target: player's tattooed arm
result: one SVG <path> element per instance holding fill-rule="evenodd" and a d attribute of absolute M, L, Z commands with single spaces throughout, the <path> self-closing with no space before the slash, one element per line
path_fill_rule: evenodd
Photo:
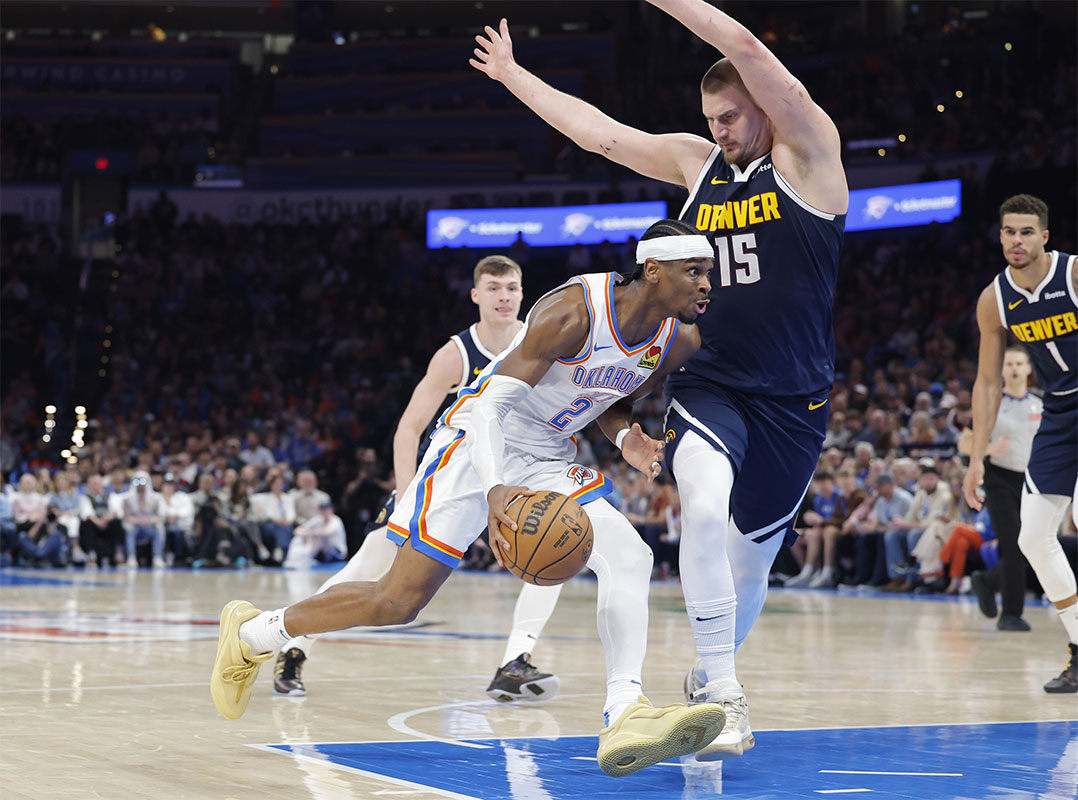
<path fill-rule="evenodd" d="M 599 154 L 642 175 L 688 188 L 714 147 L 707 139 L 689 133 L 653 134 L 632 128 L 610 117 L 591 104 L 556 89 L 522 67 L 515 61 L 507 20 L 503 18 L 496 29 L 488 25 L 476 38 L 477 46 L 469 62 L 472 66 L 502 84 L 524 104 L 550 125 L 585 150 Z"/>
<path fill-rule="evenodd" d="M 841 162 L 841 140 L 837 127 L 825 111 L 813 101 L 807 89 L 760 40 L 739 22 L 704 0 L 648 0 L 676 19 L 692 32 L 727 57 L 736 69 L 752 99 L 766 114 L 774 128 L 774 161 L 805 199 L 826 213 L 845 213 L 848 205 L 848 191 Z"/>

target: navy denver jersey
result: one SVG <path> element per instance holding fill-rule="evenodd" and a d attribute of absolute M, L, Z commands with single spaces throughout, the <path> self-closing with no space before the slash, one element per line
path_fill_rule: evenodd
<path fill-rule="evenodd" d="M 678 218 L 712 239 L 716 253 L 710 309 L 697 320 L 703 346 L 669 382 L 671 391 L 680 385 L 698 385 L 702 380 L 749 393 L 778 396 L 822 394 L 830 390 L 834 376 L 834 342 L 832 308 L 838 261 L 845 228 L 845 215 L 824 214 L 804 202 L 774 167 L 770 154 L 755 160 L 744 169 L 726 164 L 717 145 L 702 169 Z"/>
<path fill-rule="evenodd" d="M 1027 291 L 1016 285 L 1011 276 L 1009 266 L 997 275 L 994 282 L 997 305 L 1002 325 L 1024 344 L 1044 392 L 1045 407 L 1050 408 L 1056 399 L 1078 393 L 1078 298 L 1073 285 L 1077 257 L 1052 250 L 1050 268 L 1044 279 L 1033 291 Z"/>

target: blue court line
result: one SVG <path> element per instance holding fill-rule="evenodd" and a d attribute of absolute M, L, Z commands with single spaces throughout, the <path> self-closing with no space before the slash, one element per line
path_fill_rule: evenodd
<path fill-rule="evenodd" d="M 465 748 L 443 741 L 346 742 L 315 744 L 275 744 L 256 747 L 335 766 L 445 796 L 478 800 L 564 800 L 571 797 L 592 800 L 616 796 L 636 800 L 696 800 L 731 797 L 747 800 L 788 800 L 854 793 L 898 800 L 1034 800 L 1074 800 L 1078 791 L 1078 721 L 844 728 L 817 730 L 756 731 L 757 747 L 740 759 L 703 765 L 690 756 L 675 763 L 657 765 L 617 780 L 603 774 L 594 760 L 597 737 L 521 738 L 479 738 L 466 741 L 489 745 L 482 749 Z"/>
<path fill-rule="evenodd" d="M 0 569 L 0 587 L 19 586 L 68 586 L 91 587 L 99 586 L 112 587 L 120 584 L 82 579 L 52 577 L 37 571 L 27 573 L 13 571 L 6 569 Z M 52 572 L 62 574 L 70 574 L 63 570 L 56 569 Z"/>

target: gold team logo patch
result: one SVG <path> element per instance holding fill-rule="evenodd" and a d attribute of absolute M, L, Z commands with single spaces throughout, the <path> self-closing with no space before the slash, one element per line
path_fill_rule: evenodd
<path fill-rule="evenodd" d="M 665 442 L 669 443 L 675 439 L 677 434 L 675 430 L 671 429 L 666 431 L 665 436 Z"/>
<path fill-rule="evenodd" d="M 654 370 L 657 366 L 662 354 L 661 346 L 655 345 L 647 350 L 638 364 L 638 368 L 644 368 Z"/>
<path fill-rule="evenodd" d="M 375 524 L 379 525 L 383 524 L 387 515 L 387 508 L 383 507 L 375 520 Z"/>

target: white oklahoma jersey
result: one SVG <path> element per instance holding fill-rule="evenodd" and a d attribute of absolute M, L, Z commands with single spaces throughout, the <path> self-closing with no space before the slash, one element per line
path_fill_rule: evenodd
<path fill-rule="evenodd" d="M 617 401 L 629 396 L 660 368 L 680 325 L 675 318 L 666 318 L 644 342 L 629 347 L 621 336 L 613 307 L 613 289 L 619 274 L 611 272 L 577 276 L 543 297 L 576 285 L 582 285 L 591 322 L 588 340 L 576 357 L 556 360 L 527 396 L 505 416 L 502 427 L 505 444 L 504 483 L 566 493 L 582 504 L 599 499 L 613 490 L 610 483 L 600 472 L 571 462 L 576 454 L 575 434 Z M 452 567 L 485 526 L 487 511 L 484 492 L 463 445 L 472 402 L 484 391 L 503 357 L 521 342 L 528 329 L 528 320 L 506 350 L 483 370 L 473 383 L 459 392 L 457 400 L 445 411 L 417 474 L 398 503 L 389 521 L 389 538 L 399 544 L 411 540 L 414 548 Z"/>

